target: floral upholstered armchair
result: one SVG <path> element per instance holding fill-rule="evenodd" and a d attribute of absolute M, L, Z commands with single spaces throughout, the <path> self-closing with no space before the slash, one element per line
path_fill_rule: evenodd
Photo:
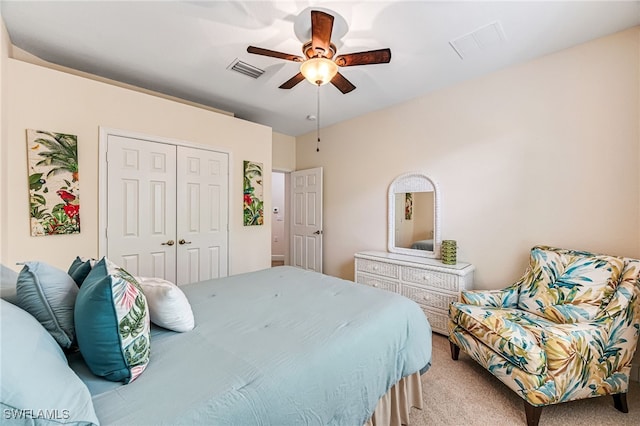
<path fill-rule="evenodd" d="M 449 336 L 452 358 L 457 360 L 460 348 L 488 370 L 524 399 L 527 422 L 529 426 L 538 424 L 543 406 L 579 399 L 613 394 L 615 408 L 623 412 L 628 412 L 626 396 L 632 360 L 640 331 L 640 313 L 639 260 L 595 254 L 579 251 L 538 246 L 531 249 L 529 266 L 522 278 L 511 286 L 501 290 L 479 291 L 463 291 L 461 301 L 450 305 Z"/>

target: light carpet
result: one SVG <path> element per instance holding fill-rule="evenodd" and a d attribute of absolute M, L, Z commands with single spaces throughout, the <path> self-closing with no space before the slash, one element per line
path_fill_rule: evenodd
<path fill-rule="evenodd" d="M 433 334 L 433 346 L 432 367 L 422 376 L 423 396 L 423 410 L 412 409 L 410 415 L 410 426 L 459 425 L 506 425 L 526 425 L 526 420 L 523 400 L 515 393 L 461 350 L 458 362 L 451 359 L 448 340 L 445 336 Z M 640 383 L 631 381 L 627 398 L 629 413 L 621 413 L 614 408 L 612 396 L 592 398 L 553 405 L 543 408 L 539 426 L 604 425 L 640 425 Z"/>

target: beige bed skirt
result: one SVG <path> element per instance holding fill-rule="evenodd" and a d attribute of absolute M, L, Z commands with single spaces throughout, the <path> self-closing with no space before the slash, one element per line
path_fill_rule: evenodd
<path fill-rule="evenodd" d="M 422 409 L 422 389 L 419 371 L 413 374 L 402 379 L 387 392 L 379 401 L 375 409 L 373 416 L 366 422 L 364 426 L 395 426 L 408 425 L 409 418 L 409 414 L 411 407 Z"/>

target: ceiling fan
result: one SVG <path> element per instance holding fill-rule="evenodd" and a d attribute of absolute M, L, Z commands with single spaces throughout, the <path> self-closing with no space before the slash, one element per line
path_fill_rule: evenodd
<path fill-rule="evenodd" d="M 334 19 L 333 15 L 317 10 L 311 10 L 311 39 L 302 46 L 304 57 L 252 46 L 247 47 L 247 52 L 260 55 L 293 61 L 301 63 L 300 72 L 278 87 L 284 89 L 291 89 L 305 78 L 313 84 L 322 85 L 330 82 L 344 94 L 348 93 L 357 88 L 338 71 L 339 67 L 385 63 L 389 63 L 391 58 L 391 52 L 389 48 L 335 56 L 337 52 L 336 47 L 331 41 Z"/>

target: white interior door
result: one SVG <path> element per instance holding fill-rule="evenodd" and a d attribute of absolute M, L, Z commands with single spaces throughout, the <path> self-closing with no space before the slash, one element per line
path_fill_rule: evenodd
<path fill-rule="evenodd" d="M 322 216 L 323 202 L 322 182 L 323 178 L 322 168 L 314 168 L 291 173 L 291 203 L 292 209 L 291 232 L 291 264 L 300 268 L 322 272 L 322 250 L 323 232 L 322 228 L 323 220 Z"/>
<path fill-rule="evenodd" d="M 138 276 L 153 276 L 176 282 L 176 247 L 175 241 L 176 231 L 176 147 L 174 146 L 118 136 L 109 135 L 107 154 L 107 233 L 108 245 L 107 256 L 132 274 Z"/>
<path fill-rule="evenodd" d="M 179 190 L 177 196 L 178 213 L 177 218 L 177 264 L 177 281 L 179 285 L 215 278 L 227 276 L 228 238 L 228 154 L 177 146 L 177 186 Z"/>

